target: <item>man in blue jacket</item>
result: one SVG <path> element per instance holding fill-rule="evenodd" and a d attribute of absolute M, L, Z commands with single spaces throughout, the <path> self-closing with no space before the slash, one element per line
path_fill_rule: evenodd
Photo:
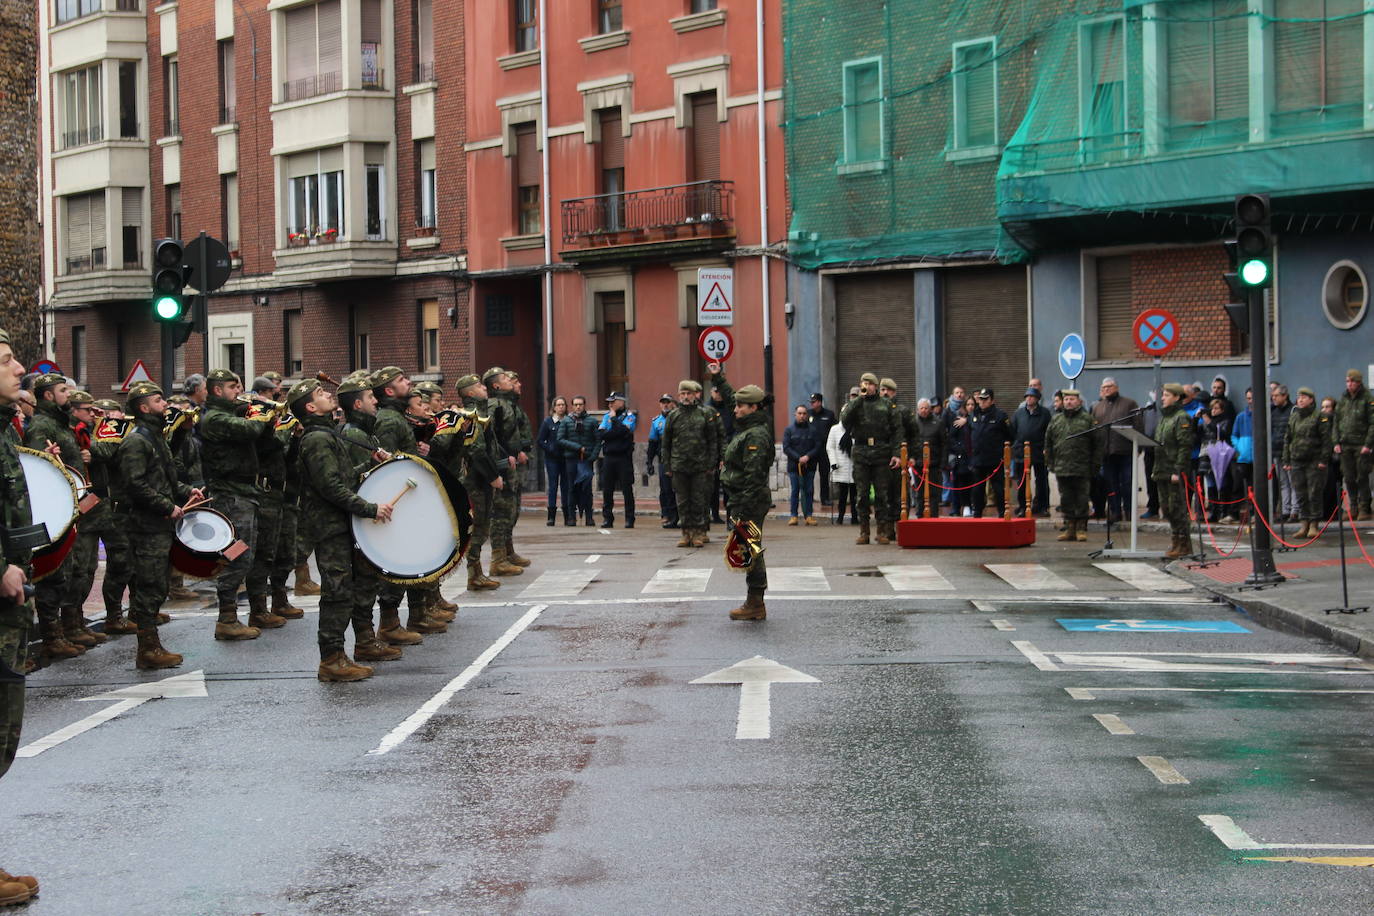
<path fill-rule="evenodd" d="M 634 528 L 635 510 L 633 487 L 633 466 L 634 432 L 637 420 L 637 412 L 628 412 L 625 395 L 619 392 L 613 392 L 607 397 L 608 408 L 598 427 L 598 438 L 602 457 L 603 519 L 601 528 L 612 529 L 614 520 L 613 506 L 615 490 L 621 490 L 626 528 Z"/>
<path fill-rule="evenodd" d="M 661 413 L 651 422 L 646 455 L 646 474 L 654 474 L 654 460 L 661 454 L 663 433 L 668 416 L 678 404 L 671 394 L 663 393 L 659 400 Z M 663 529 L 674 529 L 678 527 L 678 512 L 676 494 L 664 463 L 660 460 L 657 471 L 660 508 Z"/>
<path fill-rule="evenodd" d="M 557 439 L 569 465 L 568 472 L 573 476 L 572 487 L 573 504 L 584 519 L 587 526 L 593 526 L 592 509 L 592 467 L 598 455 L 600 444 L 595 420 L 587 414 L 585 397 L 577 396 L 572 399 L 572 412 L 560 422 Z"/>

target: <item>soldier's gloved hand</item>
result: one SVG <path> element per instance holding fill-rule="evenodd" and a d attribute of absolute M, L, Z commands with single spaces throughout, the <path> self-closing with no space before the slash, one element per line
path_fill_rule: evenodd
<path fill-rule="evenodd" d="M 495 489 L 500 490 L 504 489 L 504 479 L 499 476 L 492 481 L 491 486 Z"/>

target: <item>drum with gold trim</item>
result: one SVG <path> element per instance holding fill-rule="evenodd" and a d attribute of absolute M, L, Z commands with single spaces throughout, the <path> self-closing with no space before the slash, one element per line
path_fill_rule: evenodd
<path fill-rule="evenodd" d="M 34 551 L 33 558 L 34 581 L 40 580 L 56 571 L 69 553 L 75 541 L 75 522 L 80 514 L 78 491 L 84 485 L 55 457 L 47 453 L 21 447 L 18 450 L 29 496 L 33 524 L 43 524 L 48 531 L 49 545 Z"/>
<path fill-rule="evenodd" d="M 457 566 L 467 551 L 471 523 L 470 506 L 465 489 L 445 468 L 414 456 L 402 455 L 384 461 L 365 475 L 357 494 L 368 502 L 393 506 L 391 522 L 383 523 L 375 519 L 352 517 L 352 529 L 357 549 L 387 581 L 410 586 L 437 581 Z"/>

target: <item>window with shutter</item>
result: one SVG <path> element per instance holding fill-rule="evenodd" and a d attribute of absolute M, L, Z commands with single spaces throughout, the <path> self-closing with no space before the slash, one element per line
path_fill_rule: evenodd
<path fill-rule="evenodd" d="M 342 41 L 339 0 L 323 0 L 317 5 L 318 17 L 318 70 L 320 82 L 320 92 L 335 91 L 341 87 L 342 63 Z"/>
<path fill-rule="evenodd" d="M 624 228 L 625 157 L 621 110 L 617 108 L 598 111 L 600 134 L 600 193 L 606 196 L 603 202 L 603 229 L 618 230 Z"/>
<path fill-rule="evenodd" d="M 286 54 L 286 80 L 289 86 L 313 76 L 317 71 L 316 13 L 315 6 L 290 8 L 283 14 Z M 301 96 L 288 94 L 287 99 Z"/>
<path fill-rule="evenodd" d="M 66 266 L 68 274 L 91 269 L 90 251 L 91 245 L 90 219 L 91 195 L 75 195 L 65 198 L 66 242 Z"/>
<path fill-rule="evenodd" d="M 1166 81 L 1169 117 L 1167 140 L 1174 146 L 1243 139 L 1248 129 L 1248 30 L 1245 0 L 1195 0 L 1176 4 L 1166 24 Z"/>
<path fill-rule="evenodd" d="M 954 57 L 955 74 L 954 87 L 955 111 L 955 144 L 957 148 L 992 146 L 997 143 L 996 78 L 997 70 L 995 40 L 989 39 L 956 46 Z"/>
<path fill-rule="evenodd" d="M 517 206 L 517 234 L 528 235 L 542 233 L 541 205 L 540 197 L 542 166 L 534 123 L 526 123 L 514 126 L 516 152 L 515 175 Z"/>
<path fill-rule="evenodd" d="M 141 263 L 142 209 L 142 197 L 143 189 L 139 187 L 126 187 L 121 189 L 122 265 L 127 268 L 138 267 Z"/>
<path fill-rule="evenodd" d="M 962 384 L 968 391 L 984 386 L 992 388 L 999 404 L 1011 413 L 1030 375 L 1026 272 L 1025 266 L 990 266 L 947 269 L 940 272 L 944 305 L 944 357 L 943 378 L 945 391 Z"/>
<path fill-rule="evenodd" d="M 1363 0 L 1275 0 L 1273 33 L 1274 105 L 1273 123 L 1276 132 L 1302 132 L 1358 126 L 1363 90 L 1364 52 Z"/>
<path fill-rule="evenodd" d="M 915 390 L 916 378 L 914 279 L 911 271 L 887 271 L 873 273 L 836 276 L 833 282 L 836 323 L 838 392 L 827 393 L 827 397 L 846 394 L 864 372 L 875 372 L 884 377 L 891 377 L 898 385 L 900 403 L 914 407 L 918 395 Z"/>
<path fill-rule="evenodd" d="M 417 154 L 419 178 L 419 187 L 417 221 L 417 226 L 421 228 L 433 228 L 437 226 L 437 190 L 435 156 L 435 147 L 433 139 L 417 142 Z"/>
<path fill-rule="evenodd" d="M 1080 115 L 1082 132 L 1087 141 L 1084 148 L 1093 159 L 1110 158 L 1124 152 L 1126 118 L 1125 97 L 1124 25 L 1120 17 L 1081 25 L 1079 33 L 1083 46 L 1083 65 Z"/>
<path fill-rule="evenodd" d="M 1126 255 L 1096 258 L 1097 342 L 1095 358 L 1109 360 L 1135 358 L 1136 350 L 1131 337 L 1136 311 L 1132 298 L 1132 256 Z"/>
<path fill-rule="evenodd" d="M 719 180 L 720 176 L 720 128 L 716 92 L 710 91 L 689 95 L 692 114 L 692 158 L 691 181 Z"/>
<path fill-rule="evenodd" d="M 222 204 L 224 241 L 234 257 L 238 257 L 240 234 L 239 205 L 239 184 L 237 174 L 226 174 L 222 180 Z"/>
<path fill-rule="evenodd" d="M 513 0 L 514 24 L 514 51 L 520 52 L 538 49 L 537 4 L 536 0 Z"/>
<path fill-rule="evenodd" d="M 433 12 L 432 0 L 415 0 L 415 47 L 417 71 L 415 77 L 417 82 L 429 81 L 435 79 L 434 64 L 435 60 L 434 47 Z"/>

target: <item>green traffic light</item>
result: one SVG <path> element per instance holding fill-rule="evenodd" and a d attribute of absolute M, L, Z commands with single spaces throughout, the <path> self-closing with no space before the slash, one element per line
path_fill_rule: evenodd
<path fill-rule="evenodd" d="M 1263 259 L 1251 259 L 1243 264 L 1240 271 L 1241 278 L 1248 286 L 1257 286 L 1263 284 L 1269 277 L 1269 265 Z"/>
<path fill-rule="evenodd" d="M 161 320 L 170 321 L 179 317 L 182 309 L 181 302 L 176 297 L 162 296 L 155 299 L 153 306 L 156 317 Z"/>

